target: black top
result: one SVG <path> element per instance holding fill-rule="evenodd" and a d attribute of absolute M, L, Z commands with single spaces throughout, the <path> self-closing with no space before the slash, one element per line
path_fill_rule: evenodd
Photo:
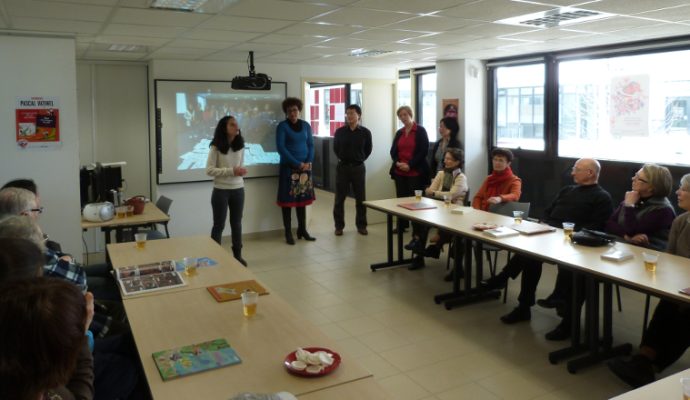
<path fill-rule="evenodd" d="M 613 203 L 609 193 L 596 183 L 592 185 L 572 185 L 562 188 L 552 203 L 544 210 L 545 216 L 544 221 L 552 226 L 560 228 L 563 222 L 572 222 L 576 224 L 575 229 L 578 230 L 584 228 L 596 230 L 603 230 L 605 222 L 613 212 Z"/>
<path fill-rule="evenodd" d="M 372 151 L 372 136 L 370 131 L 359 124 L 354 131 L 350 129 L 349 125 L 344 125 L 337 129 L 334 134 L 334 151 L 339 160 L 343 163 L 357 165 L 363 163 L 370 155 Z"/>

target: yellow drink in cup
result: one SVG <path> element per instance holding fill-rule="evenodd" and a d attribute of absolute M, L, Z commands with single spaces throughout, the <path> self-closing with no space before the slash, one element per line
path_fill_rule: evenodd
<path fill-rule="evenodd" d="M 567 239 L 571 239 L 574 230 L 575 224 L 570 222 L 563 222 L 562 226 L 564 234 L 564 235 Z"/>
<path fill-rule="evenodd" d="M 194 275 L 197 271 L 197 267 L 198 263 L 196 258 L 188 257 L 183 258 L 184 270 L 185 275 L 189 276 Z"/>
<path fill-rule="evenodd" d="M 422 190 L 416 190 L 414 191 L 415 195 L 415 200 L 418 202 L 420 202 L 422 198 Z"/>
<path fill-rule="evenodd" d="M 450 207 L 451 203 L 451 199 L 450 195 L 443 195 L 444 206 L 447 208 Z"/>
<path fill-rule="evenodd" d="M 241 294 L 241 296 L 243 307 L 243 313 L 245 317 L 250 318 L 256 314 L 257 307 L 259 294 L 255 291 L 247 290 Z"/>
<path fill-rule="evenodd" d="M 141 250 L 145 249 L 147 237 L 147 233 L 136 233 L 135 236 L 136 248 L 140 250 Z"/>
<path fill-rule="evenodd" d="M 132 206 L 126 206 L 126 217 L 132 217 L 134 214 L 134 207 Z"/>
<path fill-rule="evenodd" d="M 514 220 L 515 224 L 520 224 L 522 221 L 524 212 L 522 211 L 513 211 Z"/>
<path fill-rule="evenodd" d="M 121 206 L 116 208 L 116 217 L 119 219 L 125 218 L 126 216 L 126 212 L 127 210 L 125 206 Z"/>
<path fill-rule="evenodd" d="M 655 272 L 656 270 L 658 259 L 658 253 L 647 252 L 643 252 L 642 255 L 645 268 L 648 272 Z"/>

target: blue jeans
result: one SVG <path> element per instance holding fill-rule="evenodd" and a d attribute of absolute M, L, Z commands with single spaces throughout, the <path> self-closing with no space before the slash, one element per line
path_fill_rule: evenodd
<path fill-rule="evenodd" d="M 213 225 L 211 233 L 212 239 L 220 244 L 222 234 L 227 216 L 228 208 L 230 212 L 230 222 L 232 242 L 232 247 L 238 249 L 242 249 L 242 218 L 245 194 L 244 188 L 234 189 L 222 189 L 214 188 L 212 193 L 211 202 L 213 214 Z"/>

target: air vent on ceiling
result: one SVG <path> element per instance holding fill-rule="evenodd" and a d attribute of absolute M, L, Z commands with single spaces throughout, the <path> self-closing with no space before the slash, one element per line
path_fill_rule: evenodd
<path fill-rule="evenodd" d="M 384 55 L 390 53 L 392 53 L 392 51 L 382 50 L 373 50 L 359 49 L 355 49 L 350 52 L 350 56 L 359 57 L 376 57 Z"/>
<path fill-rule="evenodd" d="M 513 17 L 497 21 L 494 23 L 540 28 L 558 27 L 611 17 L 615 15 L 603 12 L 580 9 L 566 7 L 552 10 Z"/>
<path fill-rule="evenodd" d="M 151 0 L 150 8 L 191 12 L 196 10 L 206 3 L 208 0 Z"/>
<path fill-rule="evenodd" d="M 111 44 L 107 46 L 107 51 L 120 52 L 145 52 L 146 50 L 146 46 L 139 45 L 125 44 Z"/>

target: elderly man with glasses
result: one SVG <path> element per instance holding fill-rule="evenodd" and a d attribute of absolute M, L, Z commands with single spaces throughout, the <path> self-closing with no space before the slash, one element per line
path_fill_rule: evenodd
<path fill-rule="evenodd" d="M 574 184 L 563 187 L 552 202 L 544 211 L 543 221 L 549 225 L 560 228 L 563 222 L 570 222 L 575 223 L 575 231 L 584 228 L 601 230 L 614 209 L 610 194 L 598 184 L 599 175 L 601 168 L 599 162 L 590 158 L 578 159 L 570 171 Z M 531 306 L 535 304 L 536 288 L 542 273 L 542 261 L 518 254 L 513 257 L 499 274 L 481 283 L 486 290 L 504 288 L 509 277 L 515 279 L 522 271 L 521 291 L 518 298 L 519 304 L 512 312 L 501 317 L 502 323 L 511 324 L 531 319 Z M 569 320 L 559 325 L 552 331 L 546 334 L 546 340 L 564 340 L 570 336 Z M 565 291 L 564 298 L 571 289 L 572 273 L 559 267 L 559 272 L 556 284 L 557 289 Z"/>

